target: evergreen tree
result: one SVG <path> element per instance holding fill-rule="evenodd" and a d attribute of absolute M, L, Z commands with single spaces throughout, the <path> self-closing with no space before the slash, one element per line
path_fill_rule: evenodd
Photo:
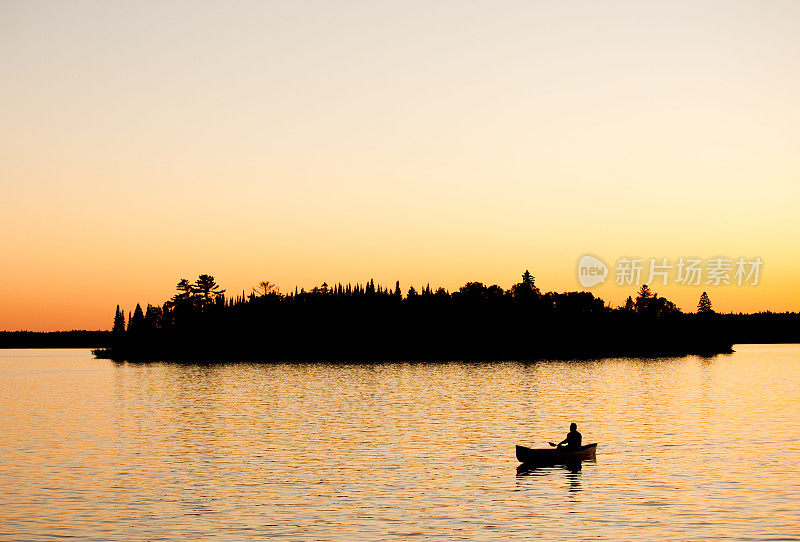
<path fill-rule="evenodd" d="M 526 269 L 522 276 L 522 284 L 529 287 L 529 288 L 533 288 L 535 286 L 534 283 L 534 277 L 530 274 L 529 270 Z"/>
<path fill-rule="evenodd" d="M 158 329 L 162 327 L 163 313 L 161 307 L 155 306 L 148 304 L 144 315 L 144 327 L 149 330 Z"/>
<path fill-rule="evenodd" d="M 535 286 L 535 279 L 527 269 L 522 275 L 522 281 L 512 286 L 511 291 L 513 298 L 518 301 L 525 302 L 538 297 L 541 295 L 539 288 Z"/>
<path fill-rule="evenodd" d="M 118 334 L 124 333 L 125 329 L 125 320 L 124 311 L 121 311 L 120 307 L 121 306 L 117 305 L 113 324 L 112 333 Z"/>
<path fill-rule="evenodd" d="M 636 312 L 640 314 L 644 314 L 648 312 L 648 307 L 651 301 L 654 297 L 654 295 L 647 284 L 643 284 L 639 290 L 634 305 Z"/>
<path fill-rule="evenodd" d="M 221 290 L 214 277 L 208 274 L 201 274 L 195 282 L 192 289 L 199 294 L 202 303 L 205 307 L 210 301 L 220 298 L 224 294 L 225 290 Z"/>
<path fill-rule="evenodd" d="M 175 288 L 180 292 L 174 296 L 173 299 L 176 303 L 186 302 L 190 301 L 194 292 L 193 287 L 186 277 L 179 280 Z"/>
<path fill-rule="evenodd" d="M 128 333 L 135 333 L 144 330 L 144 322 L 145 320 L 143 310 L 138 302 L 132 316 L 129 316 Z"/>
<path fill-rule="evenodd" d="M 712 304 L 708 295 L 704 290 L 700 296 L 697 308 L 697 313 L 703 315 L 708 315 L 713 314 Z"/>

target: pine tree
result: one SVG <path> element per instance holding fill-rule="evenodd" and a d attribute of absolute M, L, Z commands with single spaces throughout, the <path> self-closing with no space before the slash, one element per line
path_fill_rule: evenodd
<path fill-rule="evenodd" d="M 151 330 L 158 329 L 162 327 L 163 314 L 161 307 L 155 306 L 148 304 L 144 316 L 144 324 L 146 329 Z"/>
<path fill-rule="evenodd" d="M 125 332 L 125 320 L 124 311 L 121 311 L 120 307 L 121 306 L 117 305 L 113 324 L 112 333 L 117 334 L 121 334 Z"/>
<path fill-rule="evenodd" d="M 704 315 L 709 315 L 713 313 L 712 305 L 709 297 L 705 291 L 700 296 L 697 308 L 697 313 Z"/>
<path fill-rule="evenodd" d="M 644 314 L 647 313 L 652 300 L 654 299 L 654 295 L 647 284 L 643 284 L 639 290 L 634 304 L 636 312 L 640 314 Z"/>
<path fill-rule="evenodd" d="M 220 289 L 213 276 L 208 274 L 201 274 L 195 282 L 192 289 L 199 294 L 203 305 L 207 305 L 210 301 L 214 301 L 222 297 L 225 291 Z"/>
<path fill-rule="evenodd" d="M 531 288 L 535 287 L 534 286 L 534 277 L 530 274 L 529 270 L 526 269 L 522 276 L 522 284 L 523 284 Z"/>
<path fill-rule="evenodd" d="M 178 281 L 176 288 L 180 293 L 176 294 L 173 298 L 173 302 L 178 303 L 186 303 L 191 301 L 194 291 L 193 287 L 187 279 L 183 278 Z"/>
<path fill-rule="evenodd" d="M 539 288 L 535 286 L 535 279 L 527 269 L 522 275 L 522 282 L 512 285 L 511 292 L 513 297 L 520 302 L 526 302 L 535 301 L 541 294 Z"/>
<path fill-rule="evenodd" d="M 145 320 L 143 311 L 140 304 L 137 304 L 132 316 L 129 316 L 128 329 L 128 333 L 134 333 L 143 329 Z"/>

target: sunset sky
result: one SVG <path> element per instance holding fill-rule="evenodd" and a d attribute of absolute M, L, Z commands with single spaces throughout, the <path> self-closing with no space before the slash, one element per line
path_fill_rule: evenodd
<path fill-rule="evenodd" d="M 543 290 L 578 290 L 577 260 L 589 252 L 613 265 L 619 257 L 763 258 L 758 286 L 652 286 L 683 309 L 694 312 L 700 292 L 707 289 L 717 311 L 800 311 L 800 2 L 411 2 L 46 2 L 9 0 L 0 3 L 0 254 L 0 330 L 108 329 L 116 306 L 164 302 L 180 278 L 212 273 L 228 292 L 239 293 L 266 279 L 287 291 L 322 283 L 366 281 L 453 289 L 470 280 L 510 287 L 527 267 Z M 590 291 L 617 306 L 637 288 L 615 286 L 614 278 Z"/>

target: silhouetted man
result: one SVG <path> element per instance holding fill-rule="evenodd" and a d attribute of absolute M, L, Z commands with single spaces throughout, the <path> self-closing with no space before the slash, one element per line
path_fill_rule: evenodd
<path fill-rule="evenodd" d="M 564 440 L 557 445 L 560 449 L 565 443 L 567 449 L 572 450 L 576 450 L 580 448 L 582 443 L 582 437 L 581 433 L 577 431 L 577 427 L 576 423 L 570 423 L 570 431 Z"/>

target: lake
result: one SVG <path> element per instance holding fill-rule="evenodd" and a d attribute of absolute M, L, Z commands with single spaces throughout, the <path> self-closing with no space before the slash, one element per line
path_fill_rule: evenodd
<path fill-rule="evenodd" d="M 707 357 L 536 362 L 331 364 L 327 363 L 214 364 L 122 363 L 93 359 L 88 350 L 0 350 L 0 540 L 178 540 L 182 539 L 389 540 L 439 539 L 456 540 L 574 539 L 610 540 L 784 540 L 800 538 L 800 345 L 736 345 L 734 354 Z M 517 474 L 514 444 L 547 447 L 547 440 L 562 440 L 574 420 L 587 443 L 599 442 L 596 462 L 584 462 L 581 469 L 545 468 Z"/>

